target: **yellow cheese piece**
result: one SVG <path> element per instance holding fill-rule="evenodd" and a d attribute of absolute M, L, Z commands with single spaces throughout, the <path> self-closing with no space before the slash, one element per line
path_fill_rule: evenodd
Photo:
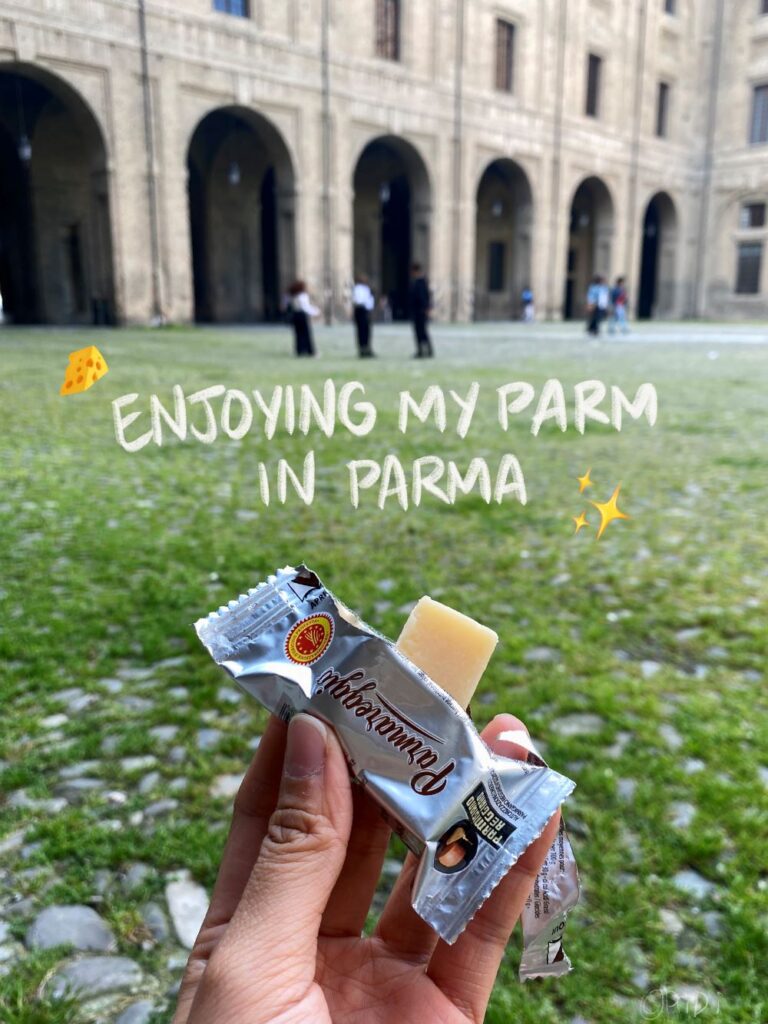
<path fill-rule="evenodd" d="M 108 367 L 104 358 L 96 346 L 88 346 L 70 354 L 64 381 L 60 390 L 60 395 L 69 395 L 84 392 L 108 372 Z"/>
<path fill-rule="evenodd" d="M 498 634 L 469 617 L 425 596 L 414 607 L 397 642 L 398 649 L 415 665 L 452 696 L 462 708 L 467 708 L 498 642 Z"/>

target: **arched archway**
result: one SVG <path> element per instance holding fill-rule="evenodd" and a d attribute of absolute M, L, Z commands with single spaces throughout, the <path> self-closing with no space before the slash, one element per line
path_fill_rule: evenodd
<path fill-rule="evenodd" d="M 496 320 L 517 317 L 521 311 L 521 292 L 530 285 L 531 265 L 531 236 L 533 216 L 533 199 L 529 180 L 521 167 L 510 159 L 497 159 L 487 166 L 478 185 L 476 201 L 476 248 L 474 316 L 475 320 Z"/>
<path fill-rule="evenodd" d="M 83 98 L 63 80 L 36 65 L 0 64 L 0 285 L 4 320 L 15 323 L 77 324 L 114 322 L 115 307 L 106 146 L 97 120 Z"/>
<path fill-rule="evenodd" d="M 425 164 L 417 150 L 406 140 L 393 136 L 382 136 L 367 144 L 357 162 L 353 177 L 354 271 L 367 276 L 376 295 L 387 300 L 393 319 L 403 319 L 409 315 L 410 264 L 420 262 L 428 271 L 431 206 L 431 189 Z"/>
<path fill-rule="evenodd" d="M 565 319 L 580 318 L 585 315 L 586 295 L 591 278 L 596 274 L 609 278 L 611 267 L 611 251 L 614 226 L 614 208 L 609 189 L 599 177 L 589 177 L 582 182 L 575 191 L 571 205 L 565 290 L 563 311 Z"/>
<path fill-rule="evenodd" d="M 639 318 L 644 319 L 672 314 L 675 308 L 676 290 L 677 214 L 673 200 L 666 192 L 658 192 L 648 203 L 644 217 L 639 290 L 637 313 Z"/>
<path fill-rule="evenodd" d="M 247 322 L 275 320 L 279 315 L 282 295 L 295 275 L 295 188 L 293 167 L 288 148 L 278 130 L 263 116 L 246 108 L 234 106 L 213 110 L 199 122 L 190 140 L 187 162 L 195 309 L 195 320 L 202 322 Z"/>

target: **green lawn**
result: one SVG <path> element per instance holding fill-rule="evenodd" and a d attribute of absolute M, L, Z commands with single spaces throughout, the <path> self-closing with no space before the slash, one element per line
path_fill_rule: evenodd
<path fill-rule="evenodd" d="M 487 1019 L 491 1024 L 695 1019 L 762 1024 L 768 1019 L 768 735 L 765 679 L 768 593 L 768 350 L 763 345 L 702 343 L 653 343 L 653 330 L 628 342 L 591 344 L 560 329 L 438 329 L 436 362 L 413 362 L 407 331 L 392 326 L 374 338 L 381 359 L 358 362 L 347 329 L 319 330 L 320 360 L 294 362 L 283 330 L 68 332 L 3 330 L 0 336 L 0 614 L 2 790 L 44 801 L 56 796 L 65 772 L 97 780 L 93 790 L 55 811 L 47 804 L 0 807 L 0 953 L 0 1020 L 9 1024 L 54 1024 L 77 1020 L 74 1008 L 30 1000 L 67 951 L 25 952 L 19 941 L 43 905 L 91 903 L 113 929 L 120 952 L 142 965 L 145 991 L 161 1004 L 179 975 L 178 945 L 151 939 L 140 910 L 151 899 L 163 907 L 167 874 L 184 867 L 203 885 L 211 886 L 227 825 L 229 801 L 208 794 L 215 777 L 242 772 L 265 719 L 258 706 L 233 702 L 227 681 L 198 644 L 190 623 L 287 562 L 308 561 L 345 602 L 389 636 L 397 635 L 412 601 L 427 592 L 493 627 L 502 637 L 473 711 L 479 726 L 503 709 L 521 715 L 553 764 L 579 783 L 566 811 L 585 890 L 569 929 L 574 974 L 555 983 L 517 984 L 518 941 L 513 940 Z M 146 429 L 149 393 L 169 401 L 174 383 L 189 393 L 212 384 L 270 393 L 275 384 L 321 383 L 362 380 L 380 416 L 370 437 L 262 435 L 259 416 L 243 441 L 169 443 L 128 455 L 114 441 L 111 400 L 138 391 L 143 418 L 128 433 Z M 404 513 L 392 499 L 381 512 L 368 490 L 356 512 L 350 507 L 346 461 L 398 453 L 407 469 L 419 455 L 438 454 L 466 468 L 471 457 L 485 456 L 493 473 L 505 451 L 519 457 L 529 501 L 488 505 L 475 494 L 448 507 L 430 496 Z M 572 385 L 594 377 L 633 393 L 646 380 L 659 389 L 659 424 L 627 421 L 622 432 L 591 423 L 582 437 L 573 426 Z M 482 385 L 475 420 L 466 439 L 457 438 L 452 401 L 444 436 L 428 424 L 397 432 L 397 393 L 435 383 L 464 395 L 473 379 Z M 546 422 L 533 438 L 529 410 L 502 432 L 496 418 L 496 387 L 522 379 L 539 389 L 549 376 L 562 380 L 568 400 L 568 431 Z M 298 468 L 309 448 L 317 455 L 315 504 L 261 502 L 257 467 L 284 458 Z M 92 342 L 100 345 L 111 371 L 84 396 L 58 395 L 69 351 Z M 593 500 L 605 501 L 621 481 L 620 507 L 631 515 L 595 541 Z M 153 868 L 131 889 L 120 873 L 137 861 Z M 114 1020 L 118 1003 L 84 1012 L 82 1020 Z M 205 727 L 222 733 L 213 749 L 200 749 L 198 732 Z M 572 517 L 586 510 L 591 527 L 574 536 Z M 576 479 L 589 468 L 595 486 L 580 496 Z M 133 769 L 120 760 L 144 754 L 158 760 Z M 172 740 L 156 739 L 151 728 L 177 725 Z M 146 807 L 167 797 L 177 802 L 146 816 Z M 97 697 L 87 704 L 71 688 Z M 701 896 L 679 887 L 689 879 Z"/>

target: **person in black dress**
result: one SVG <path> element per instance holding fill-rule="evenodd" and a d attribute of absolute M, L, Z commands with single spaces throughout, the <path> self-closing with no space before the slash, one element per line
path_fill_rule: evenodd
<path fill-rule="evenodd" d="M 414 263 L 411 269 L 412 280 L 410 294 L 411 314 L 413 322 L 416 342 L 416 358 L 432 357 L 434 354 L 427 326 L 432 303 L 429 285 L 420 264 Z"/>

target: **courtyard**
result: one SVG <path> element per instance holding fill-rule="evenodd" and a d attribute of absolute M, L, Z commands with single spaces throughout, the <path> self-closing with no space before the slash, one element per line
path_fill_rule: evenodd
<path fill-rule="evenodd" d="M 414 600 L 427 593 L 496 629 L 501 641 L 471 710 L 479 728 L 502 710 L 521 716 L 550 763 L 578 783 L 564 811 L 584 886 L 566 941 L 575 971 L 557 982 L 517 983 L 518 942 L 513 939 L 486 1018 L 489 1024 L 609 1024 L 654 1019 L 761 1024 L 768 1018 L 768 732 L 766 684 L 768 577 L 768 416 L 768 330 L 765 325 L 696 323 L 639 324 L 629 336 L 587 341 L 578 323 L 434 326 L 437 359 L 414 361 L 407 325 L 376 326 L 373 360 L 357 360 L 350 326 L 316 327 L 317 360 L 294 361 L 287 327 L 68 330 L 3 328 L 0 334 L 0 692 L 3 708 L 0 738 L 0 1018 L 5 1024 L 170 1021 L 190 928 L 175 894 L 202 899 L 214 881 L 236 786 L 264 729 L 265 714 L 238 693 L 200 647 L 190 624 L 287 563 L 309 563 L 340 598 L 386 636 L 396 637 Z M 211 445 L 172 437 L 129 454 L 116 441 L 112 401 L 133 394 L 146 430 L 150 394 L 172 409 L 174 384 L 188 394 L 218 385 L 248 393 L 308 384 L 319 397 L 326 380 L 360 382 L 378 415 L 368 436 L 277 427 L 270 438 L 258 423 L 240 440 L 220 434 Z M 406 465 L 430 455 L 465 469 L 474 457 L 494 467 L 509 453 L 519 461 L 528 500 L 486 501 L 477 489 L 449 504 L 431 496 L 405 510 L 393 499 L 379 509 L 372 489 L 353 508 L 346 463 L 393 455 Z M 596 379 L 631 396 L 648 381 L 658 394 L 658 421 L 626 418 L 621 431 L 593 421 L 576 430 L 570 396 L 576 383 Z M 533 437 L 530 410 L 499 428 L 497 389 L 512 381 L 528 381 L 538 394 L 554 378 L 567 396 L 567 428 L 547 420 Z M 421 397 L 431 384 L 465 397 L 474 381 L 480 389 L 467 436 L 459 436 L 455 403 L 442 433 L 430 418 L 399 430 L 399 393 Z M 110 365 L 108 375 L 82 396 L 58 395 L 70 351 L 96 344 Z M 307 506 L 294 487 L 265 503 L 260 464 L 270 476 L 282 458 L 298 475 L 310 449 L 315 459 L 314 500 Z M 80 951 L 56 943 L 42 912 L 53 905 L 81 908 L 83 941 Z M 620 484 L 619 505 L 628 516 L 596 539 L 594 502 L 605 502 Z M 391 885 L 404 849 L 393 841 L 371 922 Z M 96 956 L 107 987 L 76 967 Z M 75 975 L 82 979 L 76 998 L 60 994 Z M 593 486 L 580 494 L 577 479 L 590 470 Z M 574 519 L 583 512 L 590 526 L 575 533 Z"/>

